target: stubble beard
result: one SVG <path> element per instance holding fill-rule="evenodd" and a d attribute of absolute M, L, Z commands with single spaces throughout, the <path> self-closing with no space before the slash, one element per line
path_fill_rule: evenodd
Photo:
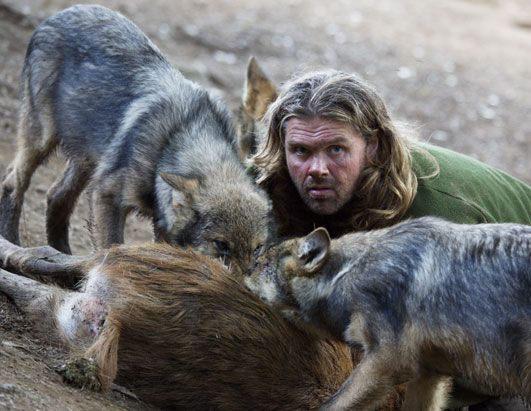
<path fill-rule="evenodd" d="M 339 211 L 347 202 L 336 198 L 331 198 L 323 200 L 318 200 L 311 198 L 308 192 L 299 190 L 299 194 L 305 205 L 314 213 L 318 215 L 332 215 Z"/>

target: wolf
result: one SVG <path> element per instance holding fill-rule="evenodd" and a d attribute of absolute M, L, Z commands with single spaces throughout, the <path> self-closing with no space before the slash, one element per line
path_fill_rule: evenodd
<path fill-rule="evenodd" d="M 381 402 L 396 384 L 408 383 L 403 410 L 440 409 L 444 406 L 450 377 L 458 385 L 487 396 L 517 396 L 531 402 L 531 226 L 512 224 L 459 225 L 432 216 L 405 221 L 389 228 L 348 234 L 332 241 L 324 228 L 318 228 L 305 237 L 287 240 L 271 248 L 259 258 L 255 267 L 245 276 L 244 283 L 266 302 L 281 309 L 293 321 L 303 324 L 324 336 L 331 337 L 363 350 L 363 358 L 338 392 L 325 402 L 321 409 L 343 409 L 370 410 Z"/>
<path fill-rule="evenodd" d="M 162 243 L 143 245 L 120 245 L 86 256 L 61 255 L 57 251 L 44 261 L 31 249 L 22 249 L 3 243 L 0 253 L 7 249 L 23 253 L 47 274 L 46 265 L 52 261 L 63 274 L 82 273 L 85 279 L 77 291 L 58 288 L 0 269 L 0 292 L 10 296 L 17 306 L 28 314 L 48 337 L 56 337 L 71 347 L 74 358 L 61 370 L 68 382 L 106 391 L 113 381 L 129 388 L 141 399 L 162 409 L 209 410 L 290 410 L 315 409 L 339 388 L 353 368 L 348 347 L 340 342 L 321 340 L 294 326 L 245 288 L 240 277 L 227 269 L 220 261 L 201 254 Z M 80 364 L 89 365 L 86 374 L 71 372 Z"/>
<path fill-rule="evenodd" d="M 18 135 L 18 149 L 14 160 L 9 166 L 0 188 L 0 233 L 9 240 L 19 244 L 18 226 L 24 194 L 35 170 L 56 148 L 60 148 L 67 160 L 66 170 L 47 192 L 46 230 L 49 244 L 58 250 L 69 253 L 68 230 L 70 216 L 79 195 L 86 187 L 89 194 L 94 247 L 100 249 L 123 242 L 124 223 L 128 214 L 133 211 L 152 219 L 155 240 L 181 245 L 190 245 L 208 254 L 228 259 L 249 260 L 267 239 L 269 206 L 266 195 L 256 187 L 239 160 L 234 128 L 227 110 L 221 102 L 204 89 L 184 78 L 137 26 L 122 15 L 101 6 L 79 5 L 64 10 L 44 21 L 33 34 L 29 43 L 22 72 L 21 90 L 22 96 Z"/>
<path fill-rule="evenodd" d="M 237 134 L 240 157 L 242 162 L 246 162 L 256 151 L 259 144 L 262 123 L 261 123 L 270 104 L 278 98 L 278 90 L 276 86 L 265 73 L 254 56 L 248 60 L 242 98 L 236 115 Z"/>

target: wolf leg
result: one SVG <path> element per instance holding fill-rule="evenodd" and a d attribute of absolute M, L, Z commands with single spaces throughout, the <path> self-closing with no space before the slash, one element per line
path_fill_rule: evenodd
<path fill-rule="evenodd" d="M 71 254 L 68 237 L 68 233 L 69 221 L 77 199 L 86 186 L 92 173 L 92 164 L 69 160 L 63 175 L 49 190 L 47 194 L 46 226 L 48 239 L 48 243 L 56 249 L 64 253 Z"/>
<path fill-rule="evenodd" d="M 451 379 L 448 377 L 434 374 L 432 375 L 423 375 L 408 383 L 407 386 L 404 402 L 402 406 L 402 410 L 407 411 L 438 411 L 443 409 L 447 402 L 449 392 L 451 388 Z"/>
<path fill-rule="evenodd" d="M 358 365 L 336 394 L 335 394 L 321 406 L 320 410 L 343 410 L 347 409 L 364 410 L 373 410 L 386 399 L 387 396 L 393 391 L 395 382 L 391 376 L 388 356 L 372 354 L 365 357 Z"/>
<path fill-rule="evenodd" d="M 17 140 L 18 149 L 15 158 L 7 169 L 0 186 L 0 234 L 8 240 L 16 244 L 20 244 L 19 233 L 19 223 L 24 195 L 29 186 L 31 178 L 36 169 L 57 145 L 58 141 L 55 136 L 53 122 L 50 110 L 44 109 L 37 111 L 30 102 L 28 79 L 24 84 L 24 96 L 20 111 Z"/>
<path fill-rule="evenodd" d="M 121 194 L 121 188 L 116 184 L 117 187 L 112 188 L 108 187 L 102 182 L 103 187 L 97 187 L 97 183 L 92 182 L 94 188 L 91 191 L 91 205 L 92 233 L 94 245 L 96 249 L 104 249 L 114 244 L 122 244 L 124 241 L 124 231 L 127 212 L 123 207 L 120 200 Z"/>
<path fill-rule="evenodd" d="M 5 175 L 1 183 L 0 190 L 0 234 L 8 240 L 16 244 L 20 244 L 19 231 L 19 224 L 22 208 L 24 195 L 29 186 L 31 178 L 36 169 L 44 160 L 54 146 L 35 147 L 22 144 L 13 161 L 8 167 Z"/>

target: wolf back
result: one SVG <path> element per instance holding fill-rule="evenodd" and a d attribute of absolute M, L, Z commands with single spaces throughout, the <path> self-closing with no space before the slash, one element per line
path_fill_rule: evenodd
<path fill-rule="evenodd" d="M 350 234 L 331 241 L 324 239 L 321 228 L 301 239 L 289 240 L 260 257 L 258 266 L 245 281 L 250 288 L 272 304 L 290 308 L 297 318 L 307 321 L 318 329 L 363 350 L 365 357 L 344 386 L 325 406 L 332 408 L 341 404 L 367 409 L 385 397 L 376 393 L 391 391 L 392 385 L 410 381 L 420 382 L 417 388 L 408 389 L 409 397 L 425 397 L 430 393 L 421 385 L 434 376 L 451 376 L 456 383 L 482 395 L 501 396 L 518 395 L 531 400 L 529 369 L 531 365 L 531 305 L 529 295 L 531 284 L 531 226 L 512 224 L 458 225 L 436 218 L 426 217 L 404 222 L 390 228 Z M 362 380 L 371 373 L 375 374 L 369 383 Z"/>
<path fill-rule="evenodd" d="M 248 241 L 252 251 L 263 242 L 265 222 L 269 207 L 266 197 L 254 185 L 239 162 L 233 127 L 228 112 L 221 102 L 204 89 L 186 79 L 176 70 L 140 29 L 125 17 L 104 7 L 79 5 L 60 12 L 43 22 L 33 34 L 27 51 L 22 77 L 22 103 L 17 157 L 9 167 L 3 182 L 0 207 L 4 215 L 0 224 L 1 233 L 8 239 L 18 243 L 18 224 L 23 196 L 34 170 L 59 145 L 68 162 L 64 176 L 55 183 L 48 193 L 47 228 L 49 243 L 60 250 L 69 252 L 68 233 L 69 216 L 80 193 L 89 185 L 94 241 L 96 249 L 123 242 L 123 227 L 127 214 L 134 211 L 154 219 L 155 239 L 184 244 L 185 238 L 198 237 L 203 226 L 189 222 L 201 220 L 196 206 L 203 194 L 230 186 L 229 194 L 237 196 L 243 207 L 227 199 L 223 204 L 211 204 L 212 209 L 227 207 L 238 223 L 257 228 L 250 235 L 261 238 L 221 239 L 230 249 Z M 185 227 L 196 230 L 192 233 L 183 233 Z M 180 178 L 164 178 L 171 174 Z"/>

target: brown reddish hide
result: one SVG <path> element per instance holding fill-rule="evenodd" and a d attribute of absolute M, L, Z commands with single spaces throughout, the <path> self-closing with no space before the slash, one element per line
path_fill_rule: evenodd
<path fill-rule="evenodd" d="M 1 244 L 0 256 L 19 272 L 48 273 L 56 265 L 62 278 L 69 273 L 85 275 L 85 283 L 80 293 L 54 288 L 15 275 L 15 282 L 0 284 L 0 288 L 31 313 L 49 330 L 58 325 L 54 313 L 73 294 L 89 299 L 95 296 L 106 302 L 107 310 L 104 326 L 97 337 L 88 340 L 88 348 L 73 346 L 75 353 L 95 360 L 103 388 L 108 389 L 112 381 L 127 386 L 144 401 L 164 409 L 275 410 L 316 409 L 336 391 L 352 370 L 351 352 L 345 344 L 321 339 L 298 328 L 260 300 L 240 283 L 239 278 L 230 272 L 218 261 L 196 253 L 161 244 L 138 246 L 119 246 L 98 254 L 81 258 L 68 256 L 49 248 L 22 249 L 5 242 Z M 390 397 L 383 410 L 398 409 L 399 396 Z"/>
<path fill-rule="evenodd" d="M 104 274 L 114 295 L 110 300 L 110 309 L 103 331 L 85 354 L 95 358 L 102 373 L 102 381 L 110 382 L 116 370 L 118 382 L 130 388 L 143 399 L 162 408 L 205 409 L 311 409 L 317 407 L 336 391 L 352 370 L 349 348 L 338 343 L 319 340 L 295 327 L 245 289 L 219 262 L 197 254 L 162 245 L 151 245 L 139 247 L 117 247 L 108 252 L 97 270 Z"/>

